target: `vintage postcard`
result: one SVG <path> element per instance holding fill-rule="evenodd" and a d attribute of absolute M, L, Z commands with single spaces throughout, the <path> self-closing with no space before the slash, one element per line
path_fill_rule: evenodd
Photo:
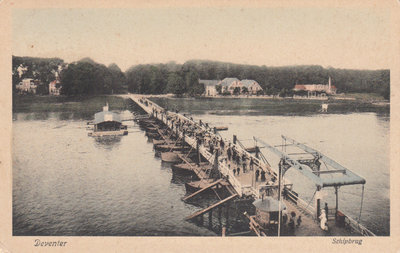
<path fill-rule="evenodd" d="M 0 252 L 314 252 L 319 251 L 400 252 L 399 237 L 398 108 L 400 1 L 373 2 L 355 1 L 235 1 L 231 2 L 193 1 L 108 1 L 96 2 L 4 1 L 0 2 L 2 40 L 1 46 L 1 193 Z"/>

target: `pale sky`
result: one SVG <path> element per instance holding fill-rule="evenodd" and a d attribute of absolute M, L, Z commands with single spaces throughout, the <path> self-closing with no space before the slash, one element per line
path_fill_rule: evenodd
<path fill-rule="evenodd" d="M 390 30 L 390 11 L 383 9 L 359 8 L 219 8 L 192 7 L 186 8 L 97 9 L 14 9 L 12 14 L 13 18 L 12 31 L 13 55 L 20 56 L 49 57 L 60 57 L 69 63 L 88 56 L 97 62 L 105 64 L 116 63 L 124 71 L 131 66 L 136 64 L 176 62 L 181 63 L 191 59 L 205 59 L 228 62 L 272 66 L 315 64 L 327 67 L 361 69 L 376 69 L 389 68 L 391 55 Z"/>

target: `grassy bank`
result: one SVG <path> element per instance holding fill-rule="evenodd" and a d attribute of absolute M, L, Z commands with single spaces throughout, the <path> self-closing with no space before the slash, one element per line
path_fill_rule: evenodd
<path fill-rule="evenodd" d="M 13 99 L 13 112 L 83 112 L 92 113 L 96 112 L 101 111 L 103 106 L 108 102 L 111 110 L 127 110 L 129 107 L 129 103 L 125 99 L 115 96 L 98 96 L 76 97 L 54 96 L 14 96 Z"/>
<path fill-rule="evenodd" d="M 326 100 L 322 101 L 316 100 L 294 99 L 273 99 L 251 98 L 176 98 L 153 97 L 152 100 L 167 109 L 200 114 L 207 113 L 223 115 L 243 114 L 252 115 L 305 115 L 318 113 L 321 108 L 321 104 L 325 103 L 329 104 L 328 113 L 333 113 L 340 114 L 344 113 L 373 112 L 383 115 L 389 115 L 390 111 L 390 104 L 378 105 L 363 99 L 349 100 Z M 96 112 L 100 111 L 104 105 L 108 102 L 111 110 L 116 110 L 120 111 L 130 109 L 133 102 L 117 96 L 90 96 L 86 97 L 42 96 L 16 96 L 13 100 L 13 112 L 33 112 L 37 113 L 58 112 L 69 112 L 82 114 L 82 117 L 90 117 Z"/>

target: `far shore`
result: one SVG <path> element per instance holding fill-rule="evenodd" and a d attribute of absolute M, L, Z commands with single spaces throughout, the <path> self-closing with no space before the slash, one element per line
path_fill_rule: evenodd
<path fill-rule="evenodd" d="M 205 97 L 192 98 L 188 97 L 177 97 L 172 94 L 149 95 L 137 94 L 115 94 L 113 95 L 71 96 L 15 96 L 13 99 L 13 113 L 39 113 L 60 112 L 66 115 L 71 112 L 74 112 L 75 116 L 84 115 L 81 117 L 89 118 L 107 103 L 109 103 L 112 109 L 118 111 L 129 110 L 132 104 L 126 99 L 128 95 L 132 95 L 149 97 L 161 106 L 182 111 L 190 111 L 192 107 L 195 108 L 195 113 L 205 113 L 226 115 L 231 114 L 266 115 L 312 115 L 320 112 L 323 104 L 329 104 L 328 114 L 358 113 L 369 112 L 390 116 L 390 104 L 388 101 L 352 99 L 332 99 L 331 96 L 328 100 L 266 97 L 268 96 L 241 96 Z"/>
<path fill-rule="evenodd" d="M 373 94 L 372 95 L 367 93 L 364 94 L 360 93 L 356 93 L 354 94 L 341 94 L 333 96 L 317 97 L 305 97 L 301 96 L 287 97 L 282 97 L 271 95 L 232 95 L 224 96 L 220 95 L 212 96 L 200 96 L 194 98 L 215 99 L 250 99 L 258 99 L 281 100 L 289 100 L 312 101 L 327 101 L 327 102 L 335 100 L 350 101 L 357 101 L 367 103 L 371 103 L 378 106 L 385 106 L 390 105 L 390 101 L 384 99 L 380 97 Z M 184 96 L 177 96 L 174 94 L 171 93 L 167 94 L 130 94 L 144 97 L 151 98 L 193 98 L 193 97 L 182 95 Z M 124 94 L 120 94 L 121 96 L 126 95 Z"/>

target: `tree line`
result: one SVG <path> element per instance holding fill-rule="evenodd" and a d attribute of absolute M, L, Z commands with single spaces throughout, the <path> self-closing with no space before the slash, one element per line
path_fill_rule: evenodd
<path fill-rule="evenodd" d="M 121 93 L 126 91 L 143 94 L 156 94 L 173 93 L 177 95 L 199 96 L 204 92 L 204 87 L 199 83 L 199 79 L 214 80 L 221 80 L 227 77 L 235 77 L 239 79 L 251 79 L 257 81 L 263 89 L 265 94 L 272 95 L 291 95 L 294 84 L 326 84 L 331 76 L 332 84 L 337 87 L 339 93 L 344 92 L 377 93 L 388 99 L 390 95 L 390 71 L 385 69 L 381 70 L 359 70 L 328 68 L 316 65 L 273 67 L 237 64 L 203 60 L 191 60 L 181 64 L 171 62 L 164 64 L 142 64 L 133 66 L 123 73 L 115 63 L 107 66 L 95 62 L 89 58 L 85 58 L 79 61 L 67 64 L 62 59 L 56 58 L 46 59 L 42 58 L 22 57 L 13 56 L 13 87 L 24 78 L 35 78 L 46 84 L 43 90 L 45 94 L 49 82 L 54 80 L 54 74 L 61 65 L 60 77 L 62 86 L 61 93 L 67 95 L 102 94 Z M 20 77 L 17 70 L 20 65 L 24 66 L 28 69 Z"/>

